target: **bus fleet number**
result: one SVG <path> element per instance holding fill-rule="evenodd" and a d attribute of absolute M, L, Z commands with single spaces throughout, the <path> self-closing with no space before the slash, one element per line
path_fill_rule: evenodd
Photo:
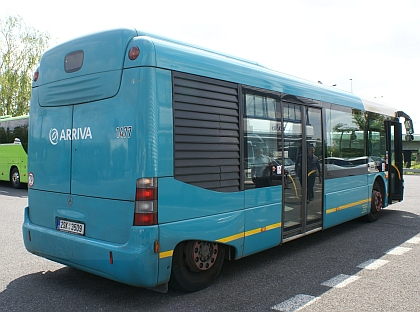
<path fill-rule="evenodd" d="M 116 127 L 116 138 L 130 138 L 131 136 L 132 130 L 132 126 L 123 126 L 121 127 Z"/>

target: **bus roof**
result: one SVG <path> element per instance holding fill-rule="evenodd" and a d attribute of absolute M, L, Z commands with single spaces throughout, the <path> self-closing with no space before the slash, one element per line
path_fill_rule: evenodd
<path fill-rule="evenodd" d="M 190 73 L 195 73 L 204 76 L 212 76 L 213 78 L 231 81 L 274 91 L 283 92 L 316 100 L 326 101 L 332 103 L 392 116 L 396 116 L 397 109 L 384 103 L 363 97 L 332 87 L 327 86 L 272 70 L 252 61 L 225 54 L 205 48 L 182 42 L 145 32 L 137 31 L 139 37 L 148 37 L 154 42 L 156 50 L 156 58 L 157 66 L 180 71 L 179 67 L 188 68 Z M 191 59 L 195 59 L 196 63 L 201 65 L 196 68 L 192 68 Z M 172 53 L 176 50 L 185 53 L 185 57 L 181 58 L 179 53 Z M 211 58 L 213 63 L 205 62 L 202 58 Z M 220 67 L 215 68 L 217 63 L 220 63 Z M 171 55 L 174 57 L 167 57 Z"/>
<path fill-rule="evenodd" d="M 366 110 L 395 117 L 397 109 L 371 99 L 363 98 L 352 93 L 275 71 L 262 66 L 257 63 L 190 44 L 135 29 L 125 29 L 121 28 L 94 34 L 75 39 L 57 46 L 47 51 L 44 55 L 50 59 L 48 63 L 53 64 L 61 64 L 63 57 L 63 51 L 74 51 L 82 47 L 88 47 L 91 51 L 95 58 L 100 58 L 104 68 L 93 68 L 95 62 L 87 62 L 88 68 L 71 74 L 72 77 L 85 75 L 91 73 L 95 70 L 102 73 L 129 67 L 140 66 L 140 63 L 127 61 L 126 52 L 133 46 L 142 42 L 149 42 L 150 50 L 153 55 L 150 59 L 150 66 L 208 77 L 273 91 L 284 93 L 362 110 Z M 48 68 L 47 64 L 43 65 L 41 60 L 40 72 L 41 80 L 33 84 L 34 87 L 56 81 L 67 79 L 68 75 L 63 71 L 62 75 L 56 68 Z M 109 97 L 117 91 L 108 89 L 103 93 L 97 97 Z M 101 53 L 96 53 L 98 48 L 94 44 L 102 46 Z"/>
<path fill-rule="evenodd" d="M 0 121 L 5 121 L 18 120 L 22 119 L 29 118 L 29 115 L 15 116 L 5 115 L 7 116 L 0 116 Z"/>

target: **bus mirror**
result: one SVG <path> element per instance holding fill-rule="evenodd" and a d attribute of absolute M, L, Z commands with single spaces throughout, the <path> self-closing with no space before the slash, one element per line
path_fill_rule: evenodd
<path fill-rule="evenodd" d="M 412 134 L 414 133 L 413 127 L 413 123 L 411 119 L 406 119 L 404 123 L 406 129 L 406 133 L 411 135 Z"/>
<path fill-rule="evenodd" d="M 411 133 L 410 135 L 405 135 L 405 141 L 414 141 L 414 137 Z"/>

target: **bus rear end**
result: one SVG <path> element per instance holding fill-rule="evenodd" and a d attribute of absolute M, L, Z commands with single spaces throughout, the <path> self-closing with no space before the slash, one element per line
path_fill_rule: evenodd
<path fill-rule="evenodd" d="M 58 46 L 46 52 L 34 77 L 33 90 L 31 101 L 29 149 L 29 192 L 23 227 L 23 238 L 27 250 L 37 255 L 111 279 L 135 286 L 152 287 L 166 283 L 169 278 L 168 273 L 159 276 L 157 244 L 158 238 L 157 211 L 157 177 L 171 173 L 169 149 L 161 147 L 170 144 L 170 131 L 163 131 L 163 140 L 156 132 L 157 127 L 166 128 L 159 120 L 160 110 L 170 106 L 170 98 L 155 99 L 149 90 L 156 87 L 156 79 L 162 79 L 161 86 L 170 88 L 170 74 L 160 73 L 153 65 L 153 46 L 145 39 L 139 51 L 127 51 L 128 44 L 138 33 L 134 30 L 123 29 L 83 37 Z M 135 58 L 140 66 L 130 67 L 131 58 Z"/>

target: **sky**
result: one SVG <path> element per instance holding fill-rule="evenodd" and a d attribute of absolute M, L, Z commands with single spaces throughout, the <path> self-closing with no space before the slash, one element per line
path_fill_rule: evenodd
<path fill-rule="evenodd" d="M 18 1 L 2 0 L 0 17 L 20 15 L 28 26 L 50 34 L 52 46 L 83 35 L 116 27 L 135 27 L 139 30 L 160 35 L 254 61 L 277 71 L 315 82 L 320 81 L 324 84 L 383 102 L 406 112 L 413 119 L 415 133 L 420 133 L 420 107 L 417 93 L 420 87 L 420 0 L 262 0 L 258 1 L 244 0 L 231 0 L 193 1 L 189 0 L 117 1 L 78 0 L 61 2 L 46 0 L 22 0 Z"/>

